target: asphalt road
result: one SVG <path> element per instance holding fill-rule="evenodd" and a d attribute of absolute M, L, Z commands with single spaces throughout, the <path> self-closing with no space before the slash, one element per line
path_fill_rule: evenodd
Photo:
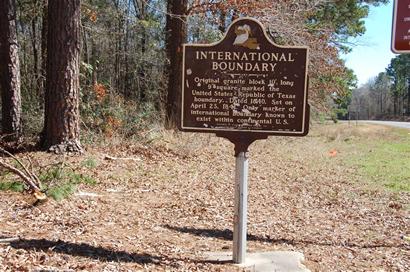
<path fill-rule="evenodd" d="M 385 125 L 390 126 L 404 128 L 410 129 L 410 122 L 406 122 L 388 121 L 378 121 L 368 120 L 364 121 L 362 120 L 358 122 L 361 122 L 373 124 Z M 350 122 L 354 122 L 353 120 Z"/>

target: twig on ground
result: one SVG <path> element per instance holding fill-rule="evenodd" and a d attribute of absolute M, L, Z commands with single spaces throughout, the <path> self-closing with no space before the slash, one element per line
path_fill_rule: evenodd
<path fill-rule="evenodd" d="M 28 170 L 28 168 L 16 157 L 12 154 L 6 150 L 5 150 L 2 148 L 0 148 L 0 151 L 5 154 L 14 159 L 23 169 L 26 174 L 27 175 L 38 184 L 40 184 L 40 180 L 39 179 L 32 171 Z"/>
<path fill-rule="evenodd" d="M 19 159 L 9 152 L 0 147 L 0 151 L 13 159 L 23 168 L 24 172 L 21 170 L 7 163 L 0 156 L 0 166 L 8 170 L 21 178 L 26 185 L 32 190 L 34 195 L 38 200 L 42 200 L 46 199 L 46 195 L 45 194 L 41 192 L 40 185 L 41 183 L 38 177 L 23 164 Z"/>
<path fill-rule="evenodd" d="M 7 238 L 0 238 L 0 244 L 9 243 L 16 242 L 20 240 L 20 237 L 9 237 Z"/>
<path fill-rule="evenodd" d="M 20 177 L 31 189 L 35 190 L 40 191 L 40 188 L 31 180 L 33 179 L 29 177 L 24 173 L 20 170 L 8 164 L 1 160 L 0 161 L 0 166 L 1 166 L 6 169 Z"/>
<path fill-rule="evenodd" d="M 118 160 L 126 160 L 141 161 L 141 159 L 139 158 L 135 158 L 127 157 L 121 158 L 115 157 L 108 155 L 104 155 L 104 160 L 109 160 L 113 161 Z"/>

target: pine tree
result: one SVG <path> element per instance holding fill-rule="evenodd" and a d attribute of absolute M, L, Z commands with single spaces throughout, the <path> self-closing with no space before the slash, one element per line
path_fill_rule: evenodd
<path fill-rule="evenodd" d="M 45 102 L 45 121 L 42 140 L 44 147 L 58 153 L 67 152 L 82 152 L 80 141 L 80 136 L 79 89 L 79 68 L 80 46 L 80 0 L 60 0 L 58 1 L 49 1 L 48 12 L 48 29 L 47 52 L 47 72 Z"/>
<path fill-rule="evenodd" d="M 3 133 L 10 136 L 8 136 L 3 139 L 17 139 L 20 137 L 22 128 L 21 121 L 21 117 L 20 68 L 18 53 L 18 46 L 16 24 L 16 7 L 15 0 L 1 0 L 0 3 L 0 85 L 2 104 L 2 123 Z"/>

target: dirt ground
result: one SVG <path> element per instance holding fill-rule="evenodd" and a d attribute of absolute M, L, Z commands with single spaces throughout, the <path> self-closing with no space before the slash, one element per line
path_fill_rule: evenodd
<path fill-rule="evenodd" d="M 233 191 L 235 161 L 232 144 L 226 140 L 203 134 L 173 134 L 165 131 L 159 139 L 149 145 L 117 141 L 95 147 L 87 146 L 87 153 L 79 157 L 65 157 L 66 163 L 97 180 L 97 185 L 80 185 L 75 195 L 60 202 L 52 200 L 32 207 L 30 195 L 0 191 L 0 237 L 20 237 L 18 241 L 0 244 L 0 271 L 242 271 L 229 263 L 206 262 L 204 254 L 211 251 L 232 251 Z M 410 242 L 402 239 L 403 235 L 410 235 L 410 193 L 387 192 L 381 188 L 372 188 L 357 174 L 355 169 L 342 164 L 342 154 L 336 154 L 332 149 L 338 139 L 325 136 L 327 129 L 314 127 L 308 137 L 300 138 L 273 137 L 253 144 L 250 149 L 248 220 L 248 252 L 280 250 L 300 251 L 305 255 L 305 265 L 312 271 L 410 271 Z M 43 165 L 63 160 L 61 156 L 38 152 L 30 155 Z M 93 168 L 85 167 L 83 161 L 91 158 L 97 162 Z M 107 154 L 118 159 L 106 160 Z"/>

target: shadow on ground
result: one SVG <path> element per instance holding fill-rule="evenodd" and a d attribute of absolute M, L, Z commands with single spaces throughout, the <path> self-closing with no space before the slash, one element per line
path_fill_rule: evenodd
<path fill-rule="evenodd" d="M 296 246 L 305 245 L 328 246 L 337 246 L 349 248 L 366 248 L 370 249 L 375 248 L 408 248 L 409 246 L 405 244 L 391 244 L 379 242 L 375 242 L 374 244 L 363 244 L 347 242 L 338 242 L 316 241 L 305 240 L 283 239 L 285 238 L 278 239 L 274 239 L 268 236 L 258 236 L 247 233 L 247 241 L 255 241 L 276 244 L 284 244 Z M 173 231 L 190 234 L 203 237 L 211 237 L 220 239 L 225 240 L 233 240 L 233 234 L 231 230 L 227 229 L 222 230 L 214 229 L 199 228 L 179 227 L 173 226 L 166 224 L 168 225 L 163 225 L 163 227 Z"/>
<path fill-rule="evenodd" d="M 45 239 L 22 239 L 10 243 L 10 246 L 16 249 L 31 250 L 52 251 L 56 253 L 60 253 L 74 256 L 78 256 L 108 262 L 122 262 L 144 264 L 156 264 L 160 265 L 167 261 L 168 265 L 172 266 L 176 263 L 182 261 L 194 263 L 213 264 L 222 265 L 232 263 L 232 261 L 201 260 L 186 258 L 173 258 L 143 254 L 130 253 L 123 251 L 115 251 L 101 247 L 97 247 L 84 243 L 77 244 L 60 240 L 56 241 L 52 241 Z"/>
<path fill-rule="evenodd" d="M 16 249 L 33 250 L 40 250 L 45 251 L 49 250 L 58 253 L 68 254 L 68 255 L 85 257 L 98 260 L 110 262 L 130 262 L 143 264 L 152 263 L 161 263 L 163 257 L 146 254 L 140 254 L 130 253 L 123 251 L 115 251 L 101 247 L 97 247 L 84 243 L 78 244 L 59 240 L 57 241 L 52 241 L 45 239 L 22 239 L 18 241 L 10 243 L 10 246 Z"/>

